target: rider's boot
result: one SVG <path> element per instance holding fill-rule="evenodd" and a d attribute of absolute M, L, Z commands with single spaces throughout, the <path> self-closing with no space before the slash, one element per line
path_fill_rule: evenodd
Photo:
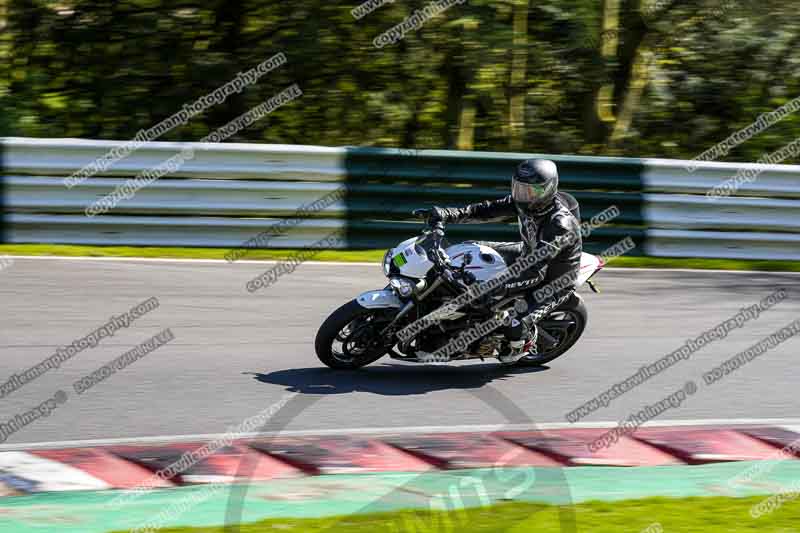
<path fill-rule="evenodd" d="M 529 355 L 534 356 L 538 354 L 538 348 L 537 344 L 538 338 L 538 329 L 535 323 L 531 325 L 532 332 L 527 343 L 526 343 L 524 351 L 526 356 Z"/>
<path fill-rule="evenodd" d="M 525 334 L 525 327 L 519 320 L 513 318 L 505 333 L 508 340 L 507 346 L 503 350 L 498 356 L 498 360 L 504 364 L 514 364 L 527 354 L 525 350 L 526 345 Z"/>

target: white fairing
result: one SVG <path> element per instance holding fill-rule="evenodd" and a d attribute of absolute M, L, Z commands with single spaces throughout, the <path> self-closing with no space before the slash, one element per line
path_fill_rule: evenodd
<path fill-rule="evenodd" d="M 602 265 L 602 261 L 599 257 L 583 252 L 581 256 L 580 271 L 576 283 L 576 287 L 582 286 Z"/>
<path fill-rule="evenodd" d="M 375 291 L 368 291 L 358 296 L 357 301 L 361 306 L 369 309 L 382 308 L 401 308 L 403 305 L 397 295 L 392 290 L 377 290 Z"/>
<path fill-rule="evenodd" d="M 488 280 L 506 271 L 508 267 L 500 254 L 492 248 L 471 242 L 466 242 L 447 247 L 446 252 L 454 267 L 460 267 L 463 263 L 468 254 L 472 260 L 467 264 L 466 269 L 472 273 L 478 281 L 483 282 Z"/>
<path fill-rule="evenodd" d="M 406 277 L 420 279 L 425 277 L 427 273 L 434 265 L 432 261 L 428 258 L 425 251 L 420 247 L 415 247 L 416 238 L 411 238 L 400 243 L 392 250 L 391 254 L 393 259 L 402 254 L 406 263 L 398 267 L 401 275 Z M 397 267 L 398 263 L 395 258 L 394 262 Z"/>
<path fill-rule="evenodd" d="M 502 274 L 507 270 L 507 266 L 501 255 L 492 248 L 472 242 L 465 242 L 450 246 L 445 250 L 453 267 L 460 267 L 468 255 L 471 259 L 466 267 L 476 278 L 480 282 L 484 282 Z M 403 276 L 410 278 L 422 279 L 434 265 L 421 247 L 415 246 L 416 238 L 410 238 L 397 245 L 391 252 L 393 262 Z M 583 285 L 603 264 L 599 257 L 584 252 L 581 256 L 580 270 L 575 287 Z M 397 260 L 402 253 L 402 260 Z"/>

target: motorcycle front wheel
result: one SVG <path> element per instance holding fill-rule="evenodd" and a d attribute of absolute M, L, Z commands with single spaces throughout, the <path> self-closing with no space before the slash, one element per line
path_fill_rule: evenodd
<path fill-rule="evenodd" d="M 364 308 L 356 300 L 352 300 L 333 312 L 321 325 L 315 338 L 315 349 L 319 360 L 332 369 L 358 369 L 379 359 L 388 352 L 391 346 L 387 347 L 380 333 L 392 319 L 393 310 Z"/>

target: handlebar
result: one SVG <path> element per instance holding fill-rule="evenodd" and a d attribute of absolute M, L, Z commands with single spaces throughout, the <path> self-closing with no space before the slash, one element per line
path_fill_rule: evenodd
<path fill-rule="evenodd" d="M 441 221 L 437 221 L 428 225 L 430 229 L 424 231 L 423 234 L 430 239 L 432 245 L 428 256 L 434 264 L 441 272 L 449 283 L 459 286 L 462 289 L 476 280 L 472 273 L 465 270 L 466 264 L 462 264 L 461 268 L 453 267 L 442 246 L 442 242 L 445 235 L 445 224 Z M 462 279 L 468 283 L 461 282 Z"/>
<path fill-rule="evenodd" d="M 431 209 L 421 208 L 412 211 L 412 215 L 419 218 L 425 218 L 428 228 L 422 232 L 425 237 L 424 241 L 430 239 L 432 246 L 428 256 L 434 264 L 436 268 L 440 270 L 446 281 L 452 285 L 460 286 L 463 289 L 467 285 L 473 283 L 476 279 L 472 273 L 465 270 L 466 265 L 462 264 L 461 268 L 454 268 L 441 245 L 445 234 L 445 223 L 441 219 L 431 223 L 430 218 Z M 462 279 L 466 281 L 466 285 L 462 280 Z"/>
<path fill-rule="evenodd" d="M 442 247 L 442 242 L 445 234 L 444 229 L 444 224 L 440 221 L 428 225 L 428 229 L 423 230 L 422 234 L 423 238 L 420 243 L 430 242 L 430 244 L 428 256 L 437 267 L 441 268 L 450 266 L 443 259 L 444 255 L 444 251 Z"/>

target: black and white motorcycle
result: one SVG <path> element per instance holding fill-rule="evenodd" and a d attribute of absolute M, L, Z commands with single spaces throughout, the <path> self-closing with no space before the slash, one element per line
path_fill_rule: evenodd
<path fill-rule="evenodd" d="M 465 348 L 454 353 L 450 347 L 460 335 L 463 340 L 465 332 L 479 330 L 479 325 L 513 311 L 519 296 L 483 295 L 462 306 L 446 305 L 471 290 L 479 289 L 509 270 L 498 251 L 470 241 L 443 248 L 444 226 L 440 223 L 423 231 L 421 236 L 405 240 L 387 251 L 383 260 L 383 270 L 390 282 L 385 289 L 366 292 L 335 310 L 320 326 L 315 342 L 316 355 L 327 366 L 338 369 L 355 369 L 371 363 L 386 355 L 398 360 L 427 363 L 492 358 L 501 353 L 508 344 L 502 328 L 498 328 L 470 342 Z M 573 291 L 569 298 L 538 323 L 536 347 L 517 364 L 542 365 L 562 355 L 578 341 L 587 323 L 587 312 L 582 298 Z M 590 279 L 605 265 L 602 258 L 583 252 L 576 288 L 588 283 L 592 290 L 597 292 Z M 444 346 L 447 357 L 431 357 L 431 354 L 443 353 Z"/>

